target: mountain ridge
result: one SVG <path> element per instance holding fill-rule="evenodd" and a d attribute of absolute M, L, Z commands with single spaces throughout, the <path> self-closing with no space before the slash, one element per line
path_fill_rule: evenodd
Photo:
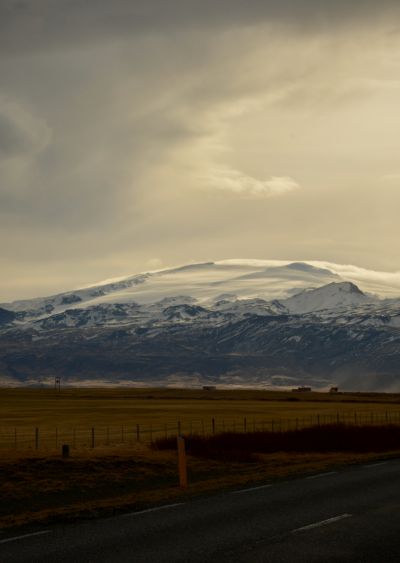
<path fill-rule="evenodd" d="M 335 272 L 309 264 L 291 262 L 284 264 L 257 262 L 235 264 L 223 261 L 140 274 L 101 285 L 38 299 L 14 302 L 13 310 L 0 307 L 0 369 L 0 384 L 30 385 L 51 384 L 55 375 L 62 377 L 65 384 L 84 385 L 104 384 L 141 385 L 199 385 L 203 384 L 257 386 L 272 388 L 303 384 L 322 389 L 334 384 L 350 390 L 400 390 L 400 299 L 377 298 Z"/>

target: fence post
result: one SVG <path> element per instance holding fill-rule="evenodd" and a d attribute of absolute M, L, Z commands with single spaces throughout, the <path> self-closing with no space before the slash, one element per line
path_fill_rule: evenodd
<path fill-rule="evenodd" d="M 17 448 L 17 429 L 15 426 L 14 433 L 14 446 L 16 450 Z"/>
<path fill-rule="evenodd" d="M 150 441 L 151 445 L 153 441 L 153 433 L 152 424 L 150 424 Z"/>
<path fill-rule="evenodd" d="M 178 420 L 177 425 L 177 435 L 180 436 L 181 434 L 181 422 L 182 421 Z"/>
<path fill-rule="evenodd" d="M 271 423 L 271 432 L 274 432 L 274 421 L 272 418 Z"/>
<path fill-rule="evenodd" d="M 77 429 L 73 428 L 73 448 L 76 448 L 76 430 Z"/>
<path fill-rule="evenodd" d="M 58 429 L 56 426 L 55 431 L 55 445 L 57 449 L 58 446 Z"/>
<path fill-rule="evenodd" d="M 140 426 L 138 423 L 136 426 L 136 433 L 137 441 L 140 441 Z"/>
<path fill-rule="evenodd" d="M 244 431 L 246 434 L 247 430 L 247 419 L 245 416 L 243 422 Z"/>
<path fill-rule="evenodd" d="M 110 437 L 109 426 L 107 426 L 106 431 L 106 445 L 109 445 L 110 441 Z"/>
<path fill-rule="evenodd" d="M 215 420 L 216 419 L 212 418 L 212 433 L 215 434 Z"/>
<path fill-rule="evenodd" d="M 37 426 L 35 429 L 35 448 L 36 450 L 39 449 L 39 429 Z"/>
<path fill-rule="evenodd" d="M 182 436 L 177 436 L 178 461 L 179 479 L 179 483 L 181 488 L 187 488 L 187 466 L 186 462 L 185 441 Z"/>
<path fill-rule="evenodd" d="M 95 446 L 95 429 L 93 426 L 91 429 L 91 447 L 94 448 Z"/>
<path fill-rule="evenodd" d="M 69 445 L 65 444 L 63 445 L 62 446 L 62 458 L 65 459 L 69 458 L 70 454 L 70 449 Z"/>

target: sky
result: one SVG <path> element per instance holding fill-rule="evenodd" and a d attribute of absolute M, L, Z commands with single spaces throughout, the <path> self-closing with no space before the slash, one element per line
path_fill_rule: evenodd
<path fill-rule="evenodd" d="M 104 279 L 191 262 L 241 258 L 327 261 L 390 272 L 399 272 L 400 198 L 400 2 L 377 0 L 217 0 L 1 0 L 0 13 L 0 302 L 54 293 L 83 286 Z"/>

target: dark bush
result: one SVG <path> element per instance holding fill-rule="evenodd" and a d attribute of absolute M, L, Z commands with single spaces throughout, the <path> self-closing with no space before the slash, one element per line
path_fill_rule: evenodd
<path fill-rule="evenodd" d="M 211 459 L 221 459 L 243 461 L 253 461 L 256 453 L 291 452 L 305 453 L 310 452 L 381 452 L 400 449 L 400 425 L 370 426 L 352 426 L 340 424 L 318 426 L 285 432 L 275 432 L 263 431 L 248 433 L 238 433 L 228 432 L 206 437 L 195 435 L 185 436 L 187 452 L 192 455 L 204 457 Z M 153 446 L 158 449 L 176 449 L 176 438 L 172 437 L 157 440 Z"/>

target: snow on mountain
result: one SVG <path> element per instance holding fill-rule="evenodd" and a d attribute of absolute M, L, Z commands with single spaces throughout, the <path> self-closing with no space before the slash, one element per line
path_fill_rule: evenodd
<path fill-rule="evenodd" d="M 296 290 L 319 286 L 342 279 L 328 269 L 317 268 L 305 263 L 280 263 L 265 261 L 258 263 L 251 261 L 240 261 L 233 263 L 222 261 L 187 265 L 185 266 L 132 276 L 109 283 L 101 283 L 88 288 L 81 289 L 53 296 L 5 304 L 4 308 L 16 312 L 25 312 L 37 317 L 60 313 L 68 309 L 114 303 L 123 304 L 135 303 L 148 304 L 159 302 L 165 299 L 177 298 L 183 295 L 187 296 L 201 304 L 217 299 L 222 294 L 230 294 L 234 297 L 244 299 L 262 299 L 266 301 L 288 297 Z"/>
<path fill-rule="evenodd" d="M 281 302 L 287 308 L 290 313 L 298 314 L 302 314 L 330 309 L 342 310 L 376 301 L 377 300 L 366 295 L 354 284 L 350 282 L 342 282 L 338 283 L 331 283 L 316 289 L 306 290 Z"/>
<path fill-rule="evenodd" d="M 294 262 L 271 260 L 226 260 L 222 261 L 192 264 L 110 280 L 88 287 L 47 297 L 1 304 L 0 307 L 17 314 L 20 320 L 45 319 L 51 315 L 58 315 L 74 309 L 82 309 L 112 305 L 139 305 L 153 308 L 152 313 L 160 312 L 168 306 L 188 304 L 215 309 L 218 301 L 231 301 L 231 305 L 220 303 L 217 309 L 235 309 L 237 313 L 246 309 L 259 314 L 269 314 L 275 310 L 271 302 L 285 301 L 285 306 L 293 313 L 308 312 L 356 304 L 365 301 L 364 297 L 350 290 L 350 285 L 339 285 L 346 282 L 354 284 L 356 279 L 361 291 L 372 291 L 383 297 L 395 294 L 396 285 L 400 296 L 400 275 L 374 272 L 350 266 L 342 266 L 325 262 Z M 336 284 L 320 293 L 317 289 L 331 284 Z"/>

